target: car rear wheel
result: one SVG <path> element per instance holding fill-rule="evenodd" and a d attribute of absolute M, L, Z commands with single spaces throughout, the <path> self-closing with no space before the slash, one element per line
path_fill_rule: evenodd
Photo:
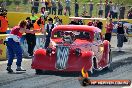
<path fill-rule="evenodd" d="M 107 70 L 111 69 L 110 68 L 110 66 L 112 62 L 111 50 L 110 48 L 109 53 L 108 59 L 109 57 L 108 65 L 104 68 Z"/>
<path fill-rule="evenodd" d="M 37 75 L 39 75 L 43 73 L 43 70 L 37 69 L 35 69 Z"/>
<path fill-rule="evenodd" d="M 95 73 L 97 69 L 97 67 L 96 58 L 94 56 L 93 61 L 93 66 L 91 70 L 87 72 L 90 74 L 88 75 L 91 75 Z"/>

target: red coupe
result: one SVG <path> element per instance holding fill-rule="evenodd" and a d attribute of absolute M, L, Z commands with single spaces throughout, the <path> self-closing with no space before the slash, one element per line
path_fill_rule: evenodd
<path fill-rule="evenodd" d="M 36 73 L 39 73 L 44 70 L 59 71 L 82 71 L 80 70 L 84 67 L 87 71 L 93 72 L 93 70 L 102 70 L 103 68 L 107 68 L 109 67 L 111 62 L 110 43 L 106 40 L 104 40 L 101 34 L 101 30 L 96 27 L 84 25 L 62 25 L 55 27 L 52 32 L 51 41 L 49 47 L 46 49 L 39 49 L 34 52 L 34 57 L 32 63 L 32 68 L 36 70 Z"/>

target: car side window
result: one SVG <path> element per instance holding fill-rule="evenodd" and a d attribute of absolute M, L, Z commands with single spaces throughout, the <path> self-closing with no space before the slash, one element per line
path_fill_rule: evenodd
<path fill-rule="evenodd" d="M 95 41 L 101 40 L 101 37 L 99 33 L 95 33 L 94 38 Z"/>

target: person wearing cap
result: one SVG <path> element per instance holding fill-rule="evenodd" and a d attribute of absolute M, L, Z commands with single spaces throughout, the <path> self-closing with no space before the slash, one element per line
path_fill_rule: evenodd
<path fill-rule="evenodd" d="M 13 71 L 11 68 L 11 66 L 13 62 L 13 60 L 16 54 L 17 62 L 16 63 L 17 67 L 16 71 L 27 71 L 25 70 L 21 67 L 22 59 L 22 49 L 20 45 L 20 39 L 22 36 L 22 34 L 26 32 L 27 33 L 33 33 L 33 34 L 37 31 L 31 31 L 26 29 L 27 23 L 25 20 L 23 20 L 17 25 L 19 26 L 14 26 L 11 30 L 10 34 L 7 36 L 5 41 L 4 44 L 6 44 L 8 53 L 6 54 L 8 54 L 8 58 L 7 69 L 6 70 L 10 73 L 14 72 Z"/>
<path fill-rule="evenodd" d="M 111 20 L 110 18 L 109 23 L 107 23 L 105 29 L 106 27 L 105 40 L 108 40 L 110 43 L 111 40 L 112 32 L 114 25 L 112 22 L 112 18 Z"/>
<path fill-rule="evenodd" d="M 8 28 L 8 24 L 7 15 L 6 17 L 7 13 L 7 10 L 1 7 L 0 8 L 0 34 L 6 34 L 7 28 Z"/>
<path fill-rule="evenodd" d="M 49 46 L 50 42 L 50 40 L 52 29 L 57 25 L 53 24 L 53 19 L 50 17 L 49 17 L 47 25 L 46 23 L 45 26 L 44 31 L 46 32 L 44 32 L 46 36 L 45 47 L 45 49 Z"/>
<path fill-rule="evenodd" d="M 125 25 L 124 27 L 122 22 L 118 22 L 117 31 L 117 46 L 119 50 L 120 53 L 122 47 L 123 47 L 124 38 L 125 34 L 127 34 L 125 29 Z"/>

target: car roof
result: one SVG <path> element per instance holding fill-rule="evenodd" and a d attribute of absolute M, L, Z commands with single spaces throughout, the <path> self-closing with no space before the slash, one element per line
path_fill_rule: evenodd
<path fill-rule="evenodd" d="M 53 29 L 53 32 L 58 31 L 74 31 L 72 30 L 77 31 L 81 31 L 94 32 L 92 33 L 96 32 L 100 32 L 102 31 L 98 28 L 93 26 L 83 25 L 59 25 Z"/>

